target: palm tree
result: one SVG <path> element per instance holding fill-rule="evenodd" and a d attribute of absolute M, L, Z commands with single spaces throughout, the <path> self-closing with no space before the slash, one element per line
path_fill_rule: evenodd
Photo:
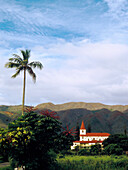
<path fill-rule="evenodd" d="M 43 67 L 43 65 L 39 62 L 31 62 L 29 63 L 30 54 L 30 50 L 24 50 L 26 51 L 21 50 L 22 58 L 18 55 L 17 54 L 13 54 L 14 57 L 9 59 L 9 63 L 8 61 L 5 65 L 5 67 L 10 68 L 16 68 L 16 72 L 13 76 L 12 74 L 12 78 L 13 78 L 17 77 L 20 73 L 22 70 L 24 73 L 23 88 L 23 92 L 22 107 L 22 116 L 24 113 L 24 109 L 25 97 L 25 93 L 26 77 L 26 71 L 28 71 L 28 72 L 32 77 L 35 83 L 36 79 L 36 74 L 34 73 L 32 68 L 36 68 L 36 67 L 40 69 L 44 68 Z"/>

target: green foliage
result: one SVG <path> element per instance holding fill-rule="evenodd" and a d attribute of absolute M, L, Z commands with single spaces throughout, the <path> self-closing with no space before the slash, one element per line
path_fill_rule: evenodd
<path fill-rule="evenodd" d="M 17 166 L 25 165 L 27 170 L 28 169 L 50 169 L 51 165 L 53 166 L 56 162 L 55 159 L 56 157 L 54 153 L 53 155 L 53 151 L 57 151 L 58 148 L 55 146 L 59 146 L 58 139 L 61 129 L 61 123 L 57 120 L 51 117 L 49 117 L 42 115 L 37 115 L 37 114 L 33 112 L 29 112 L 19 118 L 13 122 L 9 124 L 7 133 L 2 130 L 2 142 L 0 142 L 0 152 L 4 145 L 4 149 L 7 155 L 8 154 L 13 166 Z"/>
<path fill-rule="evenodd" d="M 78 141 L 79 141 L 80 129 L 78 122 L 77 121 L 76 131 L 76 135 L 75 140 Z"/>
<path fill-rule="evenodd" d="M 5 153 L 9 158 L 11 165 L 13 168 L 18 166 L 25 165 L 26 169 L 46 169 L 44 170 L 57 168 L 56 159 L 56 153 L 63 152 L 65 155 L 65 153 L 69 153 L 68 151 L 74 140 L 74 137 L 70 134 L 70 130 L 62 133 L 62 129 L 61 124 L 54 116 L 53 118 L 52 112 L 50 112 L 46 114 L 42 115 L 37 114 L 30 108 L 26 109 L 29 112 L 24 115 L 20 116 L 18 119 L 13 121 L 14 122 L 9 123 L 8 128 L 7 130 L 1 129 L 1 134 L 0 151 L 2 151 L 2 154 L 4 149 Z"/>
<path fill-rule="evenodd" d="M 92 145 L 90 151 L 91 155 L 97 155 L 101 153 L 101 145 L 99 144 L 95 144 L 97 145 Z"/>
<path fill-rule="evenodd" d="M 78 152 L 80 148 L 80 146 L 76 145 L 74 150 Z"/>
<path fill-rule="evenodd" d="M 61 151 L 62 152 L 64 153 L 62 154 L 66 154 L 70 148 L 74 140 L 74 136 L 70 135 L 72 134 L 68 134 L 66 135 L 65 133 L 61 132 L 59 135 L 59 139 L 58 137 L 57 142 L 61 143 L 57 146 L 57 150 Z"/>
<path fill-rule="evenodd" d="M 80 149 L 78 153 L 78 155 L 90 155 L 90 151 L 88 149 L 84 148 L 85 149 Z"/>
<path fill-rule="evenodd" d="M 21 71 L 26 70 L 27 70 L 30 75 L 31 75 L 34 80 L 36 79 L 36 76 L 32 69 L 32 68 L 36 68 L 36 67 L 40 69 L 44 68 L 43 67 L 43 65 L 39 62 L 32 62 L 30 63 L 28 62 L 30 57 L 30 50 L 24 50 L 26 51 L 21 50 L 22 57 L 21 57 L 18 55 L 17 54 L 13 54 L 14 57 L 9 59 L 9 63 L 8 61 L 5 65 L 5 67 L 10 68 L 16 68 L 16 73 L 11 77 L 13 78 L 17 77 L 20 73 Z"/>
<path fill-rule="evenodd" d="M 122 148 L 124 150 L 122 151 L 127 151 L 128 149 L 128 136 L 121 134 L 116 134 L 114 135 L 110 135 L 108 139 L 107 137 L 107 139 L 103 141 L 103 144 L 104 148 L 111 144 L 117 144 L 119 148 Z"/>
<path fill-rule="evenodd" d="M 3 128 L 0 128 L 0 156 L 1 156 L 3 161 L 7 161 L 8 159 L 8 152 L 10 148 L 9 143 L 7 138 L 8 130 Z"/>
<path fill-rule="evenodd" d="M 117 144 L 111 144 L 105 147 L 103 152 L 108 155 L 112 155 L 113 154 L 118 155 L 122 155 L 123 151 L 122 147 L 121 149 L 120 146 Z"/>

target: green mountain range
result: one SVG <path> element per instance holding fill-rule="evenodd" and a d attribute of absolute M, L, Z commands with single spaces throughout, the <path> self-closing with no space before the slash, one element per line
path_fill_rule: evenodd
<path fill-rule="evenodd" d="M 50 110 L 55 111 L 57 112 L 64 127 L 68 124 L 69 128 L 76 127 L 77 124 L 81 125 L 82 119 L 85 123 L 85 126 L 87 130 L 89 124 L 91 127 L 91 131 L 94 132 L 106 132 L 111 134 L 120 133 L 124 133 L 125 129 L 126 129 L 128 133 L 128 105 L 122 106 L 124 105 L 106 105 L 99 103 L 94 103 L 74 102 L 70 102 L 72 103 L 67 103 L 63 104 L 55 105 L 51 103 L 44 103 L 36 106 L 35 108 L 37 108 L 37 113 L 41 110 Z M 6 106 L 2 105 L 1 107 L 0 105 L 0 127 L 7 127 L 7 124 L 11 121 L 17 118 L 17 117 L 21 115 L 21 106 Z"/>

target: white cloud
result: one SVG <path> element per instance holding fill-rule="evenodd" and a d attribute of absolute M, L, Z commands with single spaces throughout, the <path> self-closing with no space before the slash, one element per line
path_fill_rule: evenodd
<path fill-rule="evenodd" d="M 28 78 L 26 99 L 26 103 L 31 104 L 36 104 L 49 101 L 49 102 L 60 103 L 71 101 L 99 102 L 113 104 L 126 104 L 127 102 L 128 87 L 127 86 L 128 74 L 127 61 L 128 47 L 127 45 L 111 44 L 97 43 L 93 44 L 87 43 L 83 43 L 82 45 L 70 44 L 65 42 L 65 45 L 64 43 L 56 45 L 52 48 L 46 49 L 38 47 L 34 49 L 40 49 L 36 51 L 32 50 L 34 55 L 37 56 L 35 59 L 33 55 L 31 60 L 39 60 L 44 64 L 44 68 L 42 71 L 34 70 L 37 74 L 37 83 L 33 84 L 31 77 L 27 76 Z M 57 58 L 59 57 L 54 58 L 54 56 L 60 56 L 62 55 L 66 56 L 66 58 Z M 22 84 L 21 85 L 18 79 L 17 83 L 22 90 Z M 43 57 L 39 55 L 39 59 L 38 54 L 43 54 L 45 54 Z M 19 102 L 20 100 L 20 93 L 19 95 Z M 19 89 L 17 89 L 18 94 Z"/>
<path fill-rule="evenodd" d="M 71 43 L 63 42 L 60 41 L 60 43 L 54 45 L 53 47 L 45 48 L 38 46 L 32 49 L 32 53 L 31 60 L 38 61 L 38 60 L 43 63 L 44 67 L 42 71 L 36 69 L 35 72 L 37 75 L 37 81 L 35 85 L 29 75 L 27 75 L 26 101 L 26 104 L 36 104 L 49 101 L 49 102 L 60 103 L 72 101 L 99 102 L 113 104 L 126 104 L 127 100 L 128 88 L 127 89 L 128 71 L 127 62 L 128 47 L 127 45 L 113 44 L 107 44 L 102 42 L 93 44 L 87 41 Z M 21 103 L 22 95 L 22 74 L 15 79 L 11 79 L 11 75 L 16 71 L 12 69 L 7 69 L 2 66 L 3 62 L 1 62 L 1 69 L 2 73 L 0 77 L 1 84 L 0 89 L 1 97 L 5 98 L 7 103 L 14 104 Z M 11 50 L 3 52 L 4 62 L 6 61 L 12 53 L 18 53 Z M 0 104 L 3 104 L 4 100 L 0 100 Z"/>
<path fill-rule="evenodd" d="M 123 28 L 127 26 L 127 1 L 106 0 L 102 2 L 95 3 L 94 1 L 88 1 L 86 4 L 85 1 L 71 3 L 67 2 L 59 3 L 45 3 L 41 6 L 37 5 L 26 6 L 16 1 L 11 1 L 9 4 L 8 1 L 2 1 L 0 9 L 1 22 L 10 21 L 14 26 L 14 30 L 0 30 L 0 47 L 1 45 L 0 54 L 0 104 L 8 103 L 11 104 L 17 104 L 22 102 L 22 74 L 15 79 L 11 79 L 11 76 L 16 70 L 4 68 L 4 64 L 13 53 L 19 53 L 19 49 L 31 49 L 31 61 L 40 60 L 44 66 L 44 70 L 34 70 L 37 74 L 37 81 L 34 85 L 31 78 L 27 74 L 26 104 L 38 104 L 44 102 L 48 102 L 61 103 L 69 101 L 101 102 L 112 104 L 126 104 L 128 100 L 128 90 L 127 86 L 128 74 L 128 69 L 127 65 L 128 61 L 128 48 L 127 41 L 128 37 L 127 30 Z M 107 4 L 109 8 L 105 10 L 106 4 Z"/>
<path fill-rule="evenodd" d="M 126 0 L 104 0 L 107 4 L 109 9 L 108 12 L 109 15 L 113 21 L 114 22 L 120 24 L 121 29 L 122 27 L 128 25 L 127 21 L 128 17 L 128 1 Z"/>
<path fill-rule="evenodd" d="M 111 12 L 115 12 L 119 13 L 119 10 L 121 12 L 122 11 L 123 12 L 123 10 L 127 8 L 128 2 L 127 0 L 104 0 L 108 5 L 109 8 Z M 124 13 L 125 12 L 127 11 L 124 11 Z"/>

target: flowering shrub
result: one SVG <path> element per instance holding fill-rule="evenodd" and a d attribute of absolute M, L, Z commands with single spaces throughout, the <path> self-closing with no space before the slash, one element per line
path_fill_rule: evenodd
<path fill-rule="evenodd" d="M 55 119 L 59 119 L 60 118 L 57 114 L 56 112 L 52 111 L 44 110 L 46 111 L 42 110 L 44 111 L 40 111 L 40 114 L 46 116 L 47 117 L 51 117 Z"/>
<path fill-rule="evenodd" d="M 58 145 L 58 150 L 62 150 L 60 151 L 64 154 L 69 152 L 68 151 L 70 148 L 72 144 L 75 139 L 74 136 L 76 135 L 76 131 L 74 127 L 70 129 L 69 128 L 67 124 L 66 128 L 62 127 L 61 128 L 61 133 L 59 135 L 59 140 L 58 138 L 60 144 L 61 142 L 61 145 Z"/>
<path fill-rule="evenodd" d="M 70 135 L 75 136 L 77 132 L 75 128 L 76 127 L 74 127 L 70 129 L 69 130 L 68 124 L 66 128 L 62 127 L 62 128 L 64 131 L 63 132 L 66 136 Z"/>
<path fill-rule="evenodd" d="M 0 151 L 4 153 L 11 160 L 14 165 L 14 167 L 19 166 L 25 165 L 26 169 L 32 170 L 31 169 L 37 170 L 39 169 L 43 170 L 44 169 L 46 170 L 51 168 L 53 170 L 53 168 L 55 164 L 55 156 L 54 152 L 58 153 L 58 152 L 69 149 L 72 142 L 74 138 L 73 138 L 72 134 L 74 134 L 74 129 L 69 129 L 68 127 L 66 131 L 66 128 L 62 133 L 62 127 L 60 122 L 59 122 L 55 112 L 43 111 L 41 115 L 35 113 L 33 109 L 31 108 L 30 108 L 26 110 L 26 114 L 20 117 L 16 120 L 10 123 L 7 130 L 1 130 L 0 141 Z"/>
<path fill-rule="evenodd" d="M 8 157 L 9 143 L 9 140 L 7 138 L 8 130 L 3 128 L 0 128 L 0 155 L 5 159 L 3 160 L 7 161 Z"/>
<path fill-rule="evenodd" d="M 55 161 L 55 159 L 50 156 L 50 150 L 57 151 L 55 143 L 57 144 L 59 134 L 61 130 L 61 123 L 56 119 L 43 115 L 36 114 L 33 110 L 29 110 L 26 114 L 20 117 L 19 118 L 8 125 L 8 129 L 6 130 L 1 129 L 0 138 L 0 151 L 3 152 L 3 151 L 8 155 L 10 160 L 15 164 L 14 167 L 18 166 L 25 165 L 27 170 L 28 169 L 50 169 L 50 167 Z"/>

